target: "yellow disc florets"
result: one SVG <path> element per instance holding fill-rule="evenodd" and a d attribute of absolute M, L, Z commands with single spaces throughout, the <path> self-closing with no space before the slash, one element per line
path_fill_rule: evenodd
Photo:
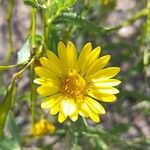
<path fill-rule="evenodd" d="M 63 95 L 69 98 L 77 99 L 78 98 L 82 98 L 85 92 L 86 88 L 86 83 L 85 81 L 79 74 L 75 73 L 70 73 L 64 76 L 63 77 L 60 81 L 60 90 Z"/>

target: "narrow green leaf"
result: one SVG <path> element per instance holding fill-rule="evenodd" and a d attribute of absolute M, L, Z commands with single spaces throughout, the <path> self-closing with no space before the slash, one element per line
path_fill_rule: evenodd
<path fill-rule="evenodd" d="M 34 0 L 24 0 L 24 2 L 25 4 L 34 8 L 38 8 L 38 3 Z"/>
<path fill-rule="evenodd" d="M 143 93 L 138 91 L 130 91 L 124 90 L 123 92 L 119 93 L 120 97 L 131 97 L 137 100 L 137 101 L 141 101 L 145 100 L 146 101 L 150 101 L 150 97 Z"/>
<path fill-rule="evenodd" d="M 5 93 L 6 95 L 6 90 L 5 86 L 1 84 L 0 87 L 0 101 L 1 103 L 1 98 L 4 97 Z"/>
<path fill-rule="evenodd" d="M 18 143 L 12 138 L 4 138 L 0 140 L 0 150 L 21 150 L 21 149 Z"/>
<path fill-rule="evenodd" d="M 7 126 L 11 134 L 11 135 L 16 142 L 20 145 L 21 145 L 21 143 L 20 138 L 21 140 L 19 133 L 18 128 L 16 124 L 15 119 L 12 114 L 13 113 L 9 113 L 7 119 L 7 123 L 6 121 L 7 125 Z"/>
<path fill-rule="evenodd" d="M 82 29 L 91 32 L 89 31 L 93 32 L 103 35 L 109 34 L 117 30 L 117 28 L 105 28 L 101 26 L 99 26 L 92 22 L 87 20 L 84 18 L 77 16 L 74 14 L 70 15 L 66 14 L 64 14 L 58 17 L 57 18 L 55 21 L 57 23 L 66 23 L 66 24 L 68 23 L 82 27 Z"/>
<path fill-rule="evenodd" d="M 68 7 L 72 7 L 75 3 L 77 0 L 66 0 L 65 2 L 65 6 Z"/>
<path fill-rule="evenodd" d="M 108 132 L 110 135 L 116 135 L 127 132 L 128 128 L 129 130 L 130 125 L 129 124 L 119 123 L 115 125 L 114 125 L 112 129 Z"/>
<path fill-rule="evenodd" d="M 60 11 L 64 9 L 64 0 L 59 0 L 58 5 L 58 11 Z"/>
<path fill-rule="evenodd" d="M 8 113 L 11 108 L 12 101 L 12 97 L 13 91 L 14 83 L 11 83 L 8 88 L 6 95 L 0 104 L 0 138 L 2 136 L 4 127 L 5 125 L 5 123 Z"/>
<path fill-rule="evenodd" d="M 49 9 L 51 14 L 55 15 L 57 13 L 58 9 L 58 2 L 54 1 L 54 3 L 53 1 Z"/>
<path fill-rule="evenodd" d="M 145 66 L 146 66 L 150 64 L 150 50 L 145 50 L 144 53 L 143 62 Z"/>
<path fill-rule="evenodd" d="M 30 45 L 29 38 L 24 44 L 20 50 L 19 51 L 17 55 L 18 55 L 18 59 L 17 64 L 25 62 L 29 60 L 31 54 L 30 53 Z"/>
<path fill-rule="evenodd" d="M 49 50 L 50 48 L 54 53 L 58 53 L 56 52 L 57 48 L 57 45 L 60 40 L 59 37 L 57 30 L 58 29 L 54 27 L 56 26 L 52 26 L 50 30 L 48 32 L 48 40 L 49 38 L 48 46 Z"/>

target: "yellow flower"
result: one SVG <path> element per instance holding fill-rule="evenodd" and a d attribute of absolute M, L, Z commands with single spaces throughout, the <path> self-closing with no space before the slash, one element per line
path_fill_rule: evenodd
<path fill-rule="evenodd" d="M 98 122 L 100 121 L 99 115 L 105 114 L 105 110 L 99 102 L 101 101 L 106 102 L 112 102 L 116 100 L 115 94 L 119 93 L 119 90 L 113 87 L 119 85 L 120 81 L 116 79 L 112 79 L 121 69 L 117 67 L 104 68 L 107 64 L 110 58 L 110 54 L 99 58 L 99 56 L 101 49 L 100 47 L 96 47 L 93 51 L 91 43 L 87 43 L 82 49 L 78 57 L 76 49 L 73 43 L 69 41 L 66 47 L 63 42 L 59 42 L 58 47 L 58 56 L 51 51 L 47 51 L 47 57 L 40 58 L 41 66 L 36 67 L 35 70 L 36 74 L 40 77 L 34 80 L 34 82 L 41 85 L 37 90 L 40 95 L 46 96 L 45 100 L 41 104 L 41 108 L 50 108 L 50 114 L 54 115 L 58 113 L 58 121 L 61 123 L 69 117 L 72 121 L 76 121 L 78 119 L 78 115 L 80 115 L 87 118 L 91 118 L 93 121 Z"/>
<path fill-rule="evenodd" d="M 47 134 L 51 134 L 55 132 L 55 130 L 56 130 L 54 125 L 47 120 L 43 119 L 35 123 L 32 129 L 32 134 L 36 136 Z"/>

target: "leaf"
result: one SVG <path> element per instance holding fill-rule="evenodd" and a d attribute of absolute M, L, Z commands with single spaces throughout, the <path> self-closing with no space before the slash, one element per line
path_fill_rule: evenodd
<path fill-rule="evenodd" d="M 58 9 L 58 2 L 54 1 L 54 3 L 53 1 L 49 9 L 50 10 L 50 14 L 53 15 L 55 15 L 57 13 Z"/>
<path fill-rule="evenodd" d="M 77 25 L 81 27 L 82 27 L 83 30 L 94 32 L 99 34 L 104 35 L 109 34 L 117 30 L 117 28 L 105 28 L 101 26 L 99 26 L 94 23 L 83 18 L 79 16 L 76 16 L 76 14 L 70 14 L 72 15 L 64 14 L 58 17 L 57 18 L 55 21 L 55 23 L 67 23 L 65 24 L 69 23 L 73 25 Z"/>
<path fill-rule="evenodd" d="M 30 52 L 30 45 L 29 38 L 23 45 L 21 49 L 19 51 L 17 55 L 18 55 L 18 59 L 17 64 L 26 62 L 27 61 L 28 61 L 31 55 Z"/>
<path fill-rule="evenodd" d="M 150 97 L 143 93 L 138 91 L 132 91 L 124 90 L 123 92 L 119 93 L 120 97 L 128 97 L 136 99 L 137 101 L 141 101 L 145 100 L 146 101 L 150 101 Z"/>
<path fill-rule="evenodd" d="M 144 53 L 143 62 L 145 66 L 148 66 L 150 63 L 150 50 L 145 50 Z"/>
<path fill-rule="evenodd" d="M 19 133 L 18 128 L 16 124 L 15 120 L 12 114 L 13 113 L 9 113 L 8 117 L 7 118 L 7 123 L 6 121 L 8 129 L 11 134 L 11 135 L 16 142 L 20 145 L 21 143 L 20 138 L 21 140 Z"/>
<path fill-rule="evenodd" d="M 6 95 L 6 90 L 5 86 L 1 84 L 0 87 L 0 101 L 1 103 L 1 98 L 4 97 L 5 93 Z"/>
<path fill-rule="evenodd" d="M 6 120 L 8 113 L 11 108 L 12 100 L 13 91 L 14 83 L 11 83 L 8 88 L 6 95 L 0 104 L 0 138 L 2 136 L 4 127 L 5 125 Z"/>
<path fill-rule="evenodd" d="M 75 3 L 77 0 L 66 0 L 65 2 L 65 6 L 68 7 L 72 7 Z"/>
<path fill-rule="evenodd" d="M 127 132 L 127 131 L 129 128 L 129 124 L 119 123 L 115 125 L 114 125 L 112 129 L 109 131 L 107 132 L 111 135 L 116 135 Z"/>
<path fill-rule="evenodd" d="M 4 138 L 0 140 L 0 150 L 21 150 L 21 149 L 18 143 L 12 138 Z"/>
<path fill-rule="evenodd" d="M 58 5 L 58 10 L 60 11 L 64 9 L 64 2 L 65 4 L 64 0 L 59 0 Z"/>
<path fill-rule="evenodd" d="M 24 0 L 24 2 L 25 4 L 34 8 L 38 8 L 38 3 L 34 0 Z"/>
<path fill-rule="evenodd" d="M 48 37 L 49 41 L 48 44 L 48 48 L 54 52 L 55 53 L 57 53 L 57 45 L 60 40 L 59 37 L 57 29 L 55 26 L 52 26 L 50 30 L 48 32 Z"/>

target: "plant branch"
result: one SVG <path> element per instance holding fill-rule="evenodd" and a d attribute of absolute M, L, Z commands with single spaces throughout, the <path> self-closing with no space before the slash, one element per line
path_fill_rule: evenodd
<path fill-rule="evenodd" d="M 8 36 L 8 46 L 9 44 L 8 49 L 8 53 L 6 57 L 5 62 L 6 65 L 9 64 L 10 61 L 13 53 L 13 44 L 12 37 L 11 22 L 12 16 L 14 4 L 14 0 L 10 0 L 9 3 L 6 16 L 7 26 L 6 28 Z"/>

